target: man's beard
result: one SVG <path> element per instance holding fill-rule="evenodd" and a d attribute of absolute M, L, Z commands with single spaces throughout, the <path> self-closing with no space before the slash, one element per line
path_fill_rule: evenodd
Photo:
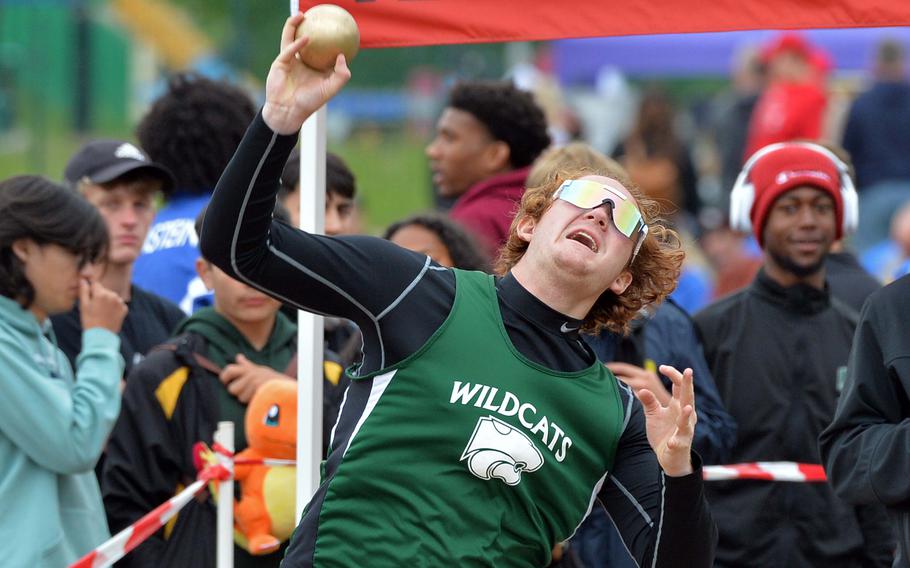
<path fill-rule="evenodd" d="M 789 257 L 780 254 L 772 250 L 768 250 L 768 252 L 778 266 L 797 277 L 803 279 L 818 273 L 823 267 L 827 254 L 823 255 L 815 262 L 809 265 L 801 265 L 795 262 Z"/>

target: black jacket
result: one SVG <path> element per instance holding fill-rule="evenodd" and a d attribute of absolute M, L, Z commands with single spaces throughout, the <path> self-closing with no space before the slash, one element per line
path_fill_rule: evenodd
<path fill-rule="evenodd" d="M 831 295 L 843 302 L 859 313 L 869 295 L 881 288 L 881 284 L 861 266 L 856 256 L 848 251 L 838 253 L 829 253 L 825 261 L 826 280 L 828 284 Z"/>
<path fill-rule="evenodd" d="M 696 325 L 702 337 L 706 359 L 714 375 L 723 403 L 738 425 L 737 441 L 730 462 L 785 461 L 820 463 L 816 437 L 832 418 L 838 395 L 838 376 L 843 377 L 857 314 L 824 291 L 803 285 L 784 289 L 761 272 L 750 287 L 716 303 L 694 316 Z M 827 567 L 890 566 L 890 543 L 884 511 L 870 512 L 854 508 L 839 500 L 826 484 L 749 481 L 709 482 L 708 496 L 720 533 L 716 566 L 741 568 L 778 566 L 791 568 L 823 566 Z"/>
<path fill-rule="evenodd" d="M 848 368 L 846 384 L 833 421 L 820 437 L 820 448 L 830 483 L 837 495 L 851 503 L 862 504 L 883 504 L 888 508 L 898 541 L 898 557 L 893 566 L 910 568 L 910 393 L 910 276 L 905 276 L 871 296 L 865 306 L 855 336 Z"/>

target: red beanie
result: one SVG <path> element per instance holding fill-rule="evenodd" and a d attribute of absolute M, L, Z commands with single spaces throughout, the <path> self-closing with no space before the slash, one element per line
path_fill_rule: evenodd
<path fill-rule="evenodd" d="M 761 246 L 764 225 L 773 203 L 784 193 L 799 186 L 811 186 L 828 192 L 834 201 L 835 207 L 837 239 L 842 237 L 844 206 L 841 194 L 840 173 L 836 164 L 828 157 L 819 151 L 797 144 L 785 145 L 762 156 L 753 166 L 749 174 L 755 193 L 750 215 L 754 235 Z"/>

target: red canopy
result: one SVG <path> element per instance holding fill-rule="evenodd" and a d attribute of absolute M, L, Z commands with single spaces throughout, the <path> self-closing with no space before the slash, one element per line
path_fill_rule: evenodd
<path fill-rule="evenodd" d="M 333 0 L 354 15 L 361 32 L 361 47 L 367 48 L 446 44 L 544 40 L 566 38 L 690 32 L 715 32 L 732 30 L 879 27 L 910 25 L 910 0 L 707 0 L 700 2 L 689 0 L 628 0 L 621 2 L 610 0 Z M 325 1 L 299 0 L 302 11 Z"/>

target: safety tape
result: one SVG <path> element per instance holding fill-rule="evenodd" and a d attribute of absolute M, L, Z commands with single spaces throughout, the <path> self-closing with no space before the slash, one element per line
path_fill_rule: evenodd
<path fill-rule="evenodd" d="M 790 462 L 753 462 L 727 465 L 703 466 L 703 476 L 706 481 L 713 481 L 739 479 L 763 480 L 768 481 L 817 483 L 826 481 L 825 471 L 821 465 Z"/>
<path fill-rule="evenodd" d="M 826 475 L 822 465 L 791 462 L 754 462 L 738 464 L 703 466 L 703 478 L 707 481 L 713 481 L 737 479 L 746 479 L 791 482 L 826 482 Z M 246 459 L 242 458 L 233 460 L 236 465 L 264 465 L 274 467 L 297 465 L 294 460 L 272 459 Z"/>
<path fill-rule="evenodd" d="M 197 480 L 173 497 L 77 561 L 68 568 L 103 568 L 111 565 L 131 551 L 164 526 L 172 518 L 212 481 L 224 481 L 233 477 L 230 463 L 221 462 L 204 468 L 199 474 Z"/>

